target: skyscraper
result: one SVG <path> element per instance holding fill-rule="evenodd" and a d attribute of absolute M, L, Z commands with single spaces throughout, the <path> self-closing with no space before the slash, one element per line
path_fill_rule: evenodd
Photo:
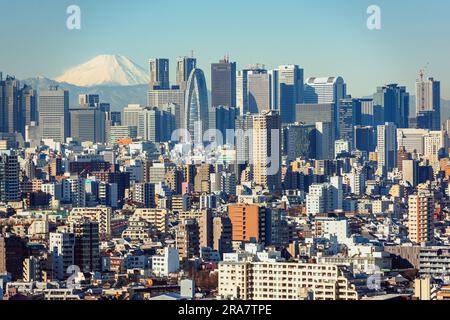
<path fill-rule="evenodd" d="M 218 141 L 219 144 L 232 143 L 234 144 L 234 140 L 232 141 L 227 141 L 227 130 L 233 130 L 234 132 L 235 126 L 235 120 L 238 115 L 238 109 L 234 107 L 219 106 L 215 107 L 209 107 L 209 129 L 215 129 L 222 134 L 222 141 Z"/>
<path fill-rule="evenodd" d="M 90 141 L 96 143 L 105 143 L 105 120 L 106 116 L 105 113 L 96 108 L 89 108 L 83 107 L 85 108 L 70 109 L 71 137 L 77 141 L 80 142 Z"/>
<path fill-rule="evenodd" d="M 378 168 L 379 172 L 385 175 L 394 168 L 396 167 L 397 145 L 397 129 L 395 123 L 386 123 L 385 125 L 381 125 L 377 127 L 377 143 L 378 155 L 377 159 L 378 163 Z"/>
<path fill-rule="evenodd" d="M 334 159 L 334 147 L 335 137 L 334 135 L 333 124 L 329 122 L 316 122 L 316 143 L 315 141 L 316 148 L 316 160 L 330 160 Z"/>
<path fill-rule="evenodd" d="M 202 70 L 197 68 L 192 71 L 188 81 L 185 98 L 184 117 L 184 123 L 183 128 L 188 130 L 192 140 L 196 143 L 201 143 L 202 141 L 203 133 L 207 130 L 208 124 L 208 101 L 206 81 Z"/>
<path fill-rule="evenodd" d="M 20 168 L 17 156 L 14 151 L 8 150 L 1 150 L 0 153 L 0 202 L 4 203 L 20 201 L 19 178 Z"/>
<path fill-rule="evenodd" d="M 176 83 L 182 91 L 186 90 L 189 77 L 191 73 L 196 67 L 196 58 L 192 57 L 178 57 L 177 60 L 176 79 Z"/>
<path fill-rule="evenodd" d="M 406 87 L 399 86 L 396 84 L 388 84 L 388 85 L 377 88 L 377 92 L 373 94 L 374 104 L 374 121 L 376 125 L 381 125 L 387 122 L 392 122 L 399 128 L 408 128 L 409 120 L 409 94 L 406 90 Z"/>
<path fill-rule="evenodd" d="M 361 101 L 358 99 L 344 99 L 339 101 L 338 108 L 338 131 L 337 136 L 340 139 L 345 140 L 349 142 L 352 147 L 353 145 L 353 128 L 361 122 Z"/>
<path fill-rule="evenodd" d="M 273 191 L 280 190 L 281 186 L 281 118 L 277 112 L 266 112 L 264 113 L 253 116 L 253 166 L 254 180 L 256 184 Z"/>
<path fill-rule="evenodd" d="M 431 126 L 422 128 L 423 129 L 428 129 L 437 131 L 441 129 L 441 109 L 440 82 L 435 80 L 432 78 L 428 78 L 428 80 L 423 80 L 423 75 L 422 73 L 416 83 L 416 116 L 418 117 L 429 112 L 432 114 Z"/>
<path fill-rule="evenodd" d="M 295 122 L 300 122 L 309 125 L 315 125 L 316 122 L 328 122 L 333 123 L 335 128 L 336 119 L 335 110 L 334 104 L 297 104 L 295 111 Z"/>
<path fill-rule="evenodd" d="M 248 97 L 248 71 L 249 70 L 245 69 L 243 70 L 237 71 L 236 76 L 236 107 L 240 109 L 240 114 L 243 115 L 249 112 Z"/>
<path fill-rule="evenodd" d="M 304 89 L 305 90 L 303 102 L 310 104 L 328 104 L 332 103 L 337 104 L 339 100 L 346 98 L 346 85 L 342 77 L 313 77 L 306 79 Z"/>
<path fill-rule="evenodd" d="M 58 86 L 50 86 L 48 91 L 40 91 L 39 100 L 39 124 L 41 131 L 42 139 L 53 139 L 54 141 L 63 143 L 69 135 L 70 131 L 69 97 L 69 91 L 60 89 Z"/>
<path fill-rule="evenodd" d="M 284 65 L 277 68 L 277 83 L 276 90 L 277 106 L 282 119 L 282 123 L 291 123 L 295 122 L 295 108 L 296 104 L 303 103 L 303 70 L 296 65 Z"/>
<path fill-rule="evenodd" d="M 211 64 L 211 103 L 212 107 L 223 106 L 234 107 L 236 102 L 236 63 L 228 61 L 230 60 L 226 57 L 218 63 Z"/>
<path fill-rule="evenodd" d="M 150 58 L 149 61 L 150 89 L 169 89 L 170 85 L 169 78 L 169 59 L 159 58 Z"/>
<path fill-rule="evenodd" d="M 247 78 L 248 100 L 248 111 L 251 113 L 260 113 L 263 111 L 268 111 L 272 109 L 272 77 L 266 70 L 261 67 L 257 67 L 259 68 L 254 68 L 248 71 Z"/>
<path fill-rule="evenodd" d="M 295 123 L 296 124 L 291 124 L 285 127 L 283 131 L 284 143 L 284 150 L 288 157 L 288 161 L 293 161 L 298 158 L 307 159 L 315 159 L 316 149 L 316 125 L 306 125 Z"/>
<path fill-rule="evenodd" d="M 146 108 L 139 112 L 138 119 L 138 126 L 137 130 L 138 136 L 147 141 L 154 143 L 165 142 L 170 140 L 172 132 L 175 128 L 175 117 L 170 113 L 159 109 L 159 108 L 154 107 L 152 108 Z"/>

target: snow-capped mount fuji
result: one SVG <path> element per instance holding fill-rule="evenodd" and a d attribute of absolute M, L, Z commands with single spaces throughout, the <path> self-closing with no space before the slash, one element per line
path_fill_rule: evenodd
<path fill-rule="evenodd" d="M 144 69 L 126 57 L 121 55 L 100 55 L 84 63 L 67 70 L 64 74 L 56 78 L 55 80 L 62 83 L 66 83 L 82 87 L 103 86 L 128 86 L 139 85 L 148 83 L 148 74 Z"/>

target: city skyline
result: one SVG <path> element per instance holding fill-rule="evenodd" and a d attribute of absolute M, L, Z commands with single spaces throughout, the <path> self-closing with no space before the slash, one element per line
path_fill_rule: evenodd
<path fill-rule="evenodd" d="M 77 1 L 81 11 L 81 30 L 67 30 L 66 25 L 68 1 L 50 1 L 40 4 L 21 1 L 5 4 L 0 17 L 5 24 L 17 27 L 9 32 L 0 32 L 9 50 L 0 52 L 0 69 L 6 74 L 13 74 L 19 79 L 42 76 L 54 79 L 68 69 L 101 54 L 123 54 L 147 70 L 148 60 L 152 57 L 169 58 L 172 62 L 170 78 L 175 79 L 175 58 L 179 56 L 190 56 L 192 50 L 209 84 L 211 79 L 210 64 L 216 63 L 228 54 L 231 62 L 237 62 L 237 71 L 251 64 L 260 63 L 271 69 L 287 64 L 296 64 L 305 70 L 305 78 L 338 75 L 342 76 L 349 85 L 349 93 L 355 96 L 366 96 L 372 94 L 378 85 L 396 83 L 407 87 L 409 92 L 414 92 L 415 83 L 420 69 L 428 65 L 426 72 L 442 82 L 442 98 L 449 99 L 450 68 L 445 62 L 450 46 L 442 40 L 448 30 L 444 14 L 449 4 L 436 1 L 427 4 L 410 0 L 407 5 L 385 1 L 378 1 L 381 11 L 382 30 L 370 30 L 366 27 L 368 1 L 362 1 L 355 4 L 338 4 L 333 1 L 325 1 L 320 4 L 310 4 L 304 1 L 286 1 L 285 10 L 266 1 L 260 1 L 257 6 L 250 3 L 233 3 L 220 8 L 221 16 L 231 17 L 227 23 L 214 19 L 216 6 L 205 2 L 198 2 L 188 5 L 180 1 L 146 3 L 139 0 L 125 9 L 119 1 Z M 129 23 L 128 19 L 121 19 L 121 13 L 125 10 L 135 23 Z M 431 28 L 433 32 L 432 38 L 426 34 Z M 27 38 L 29 41 L 14 41 L 18 38 Z M 163 27 L 165 21 L 169 21 L 168 27 Z M 254 16 L 256 11 L 259 18 L 248 18 Z"/>

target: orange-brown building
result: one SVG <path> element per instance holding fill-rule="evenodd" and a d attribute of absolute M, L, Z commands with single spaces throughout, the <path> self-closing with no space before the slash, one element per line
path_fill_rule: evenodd
<path fill-rule="evenodd" d="M 244 204 L 230 204 L 228 207 L 228 213 L 232 226 L 232 241 L 250 241 L 254 239 L 258 242 L 265 242 L 265 236 L 264 232 L 265 226 L 265 208 L 251 204 L 248 205 Z"/>

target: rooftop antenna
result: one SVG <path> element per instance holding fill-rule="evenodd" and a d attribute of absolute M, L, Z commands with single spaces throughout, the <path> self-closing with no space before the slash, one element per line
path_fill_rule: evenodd
<path fill-rule="evenodd" d="M 194 50 L 191 50 L 191 58 L 194 58 Z"/>

